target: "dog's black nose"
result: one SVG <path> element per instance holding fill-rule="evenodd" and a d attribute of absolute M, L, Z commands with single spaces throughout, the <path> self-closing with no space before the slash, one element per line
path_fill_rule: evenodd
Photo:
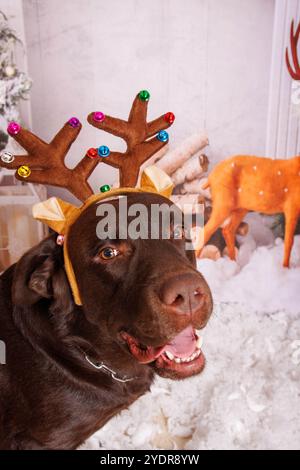
<path fill-rule="evenodd" d="M 197 274 L 189 273 L 170 277 L 163 285 L 160 292 L 160 298 L 163 304 L 173 311 L 175 314 L 184 315 L 189 315 L 191 316 L 200 309 L 204 302 L 204 295 L 200 280 Z"/>

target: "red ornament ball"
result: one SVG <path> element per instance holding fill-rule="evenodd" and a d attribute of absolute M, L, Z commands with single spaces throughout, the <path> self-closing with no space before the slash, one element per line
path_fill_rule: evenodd
<path fill-rule="evenodd" d="M 172 124 L 173 123 L 175 119 L 175 115 L 171 112 L 169 112 L 165 114 L 164 117 L 165 121 L 169 123 L 170 124 Z"/>
<path fill-rule="evenodd" d="M 98 157 L 98 153 L 97 149 L 93 148 L 91 148 L 87 151 L 86 155 L 90 158 L 96 158 Z"/>

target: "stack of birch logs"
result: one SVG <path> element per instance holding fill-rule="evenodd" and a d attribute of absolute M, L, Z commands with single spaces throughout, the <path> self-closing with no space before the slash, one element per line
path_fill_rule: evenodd
<path fill-rule="evenodd" d="M 211 197 L 209 189 L 202 189 L 202 185 L 207 181 L 207 176 L 209 161 L 203 150 L 210 144 L 206 132 L 201 131 L 192 135 L 185 140 L 175 149 L 169 150 L 168 146 L 164 147 L 161 151 L 154 155 L 151 160 L 147 162 L 147 166 L 150 164 L 154 164 L 166 172 L 171 177 L 175 187 L 171 199 L 175 203 L 183 210 L 187 207 L 199 207 L 199 203 L 204 205 L 204 223 L 206 223 L 210 216 L 212 207 Z M 199 258 L 208 258 L 216 260 L 222 256 L 227 254 L 226 249 L 225 241 L 222 234 L 222 230 L 218 229 L 201 252 Z M 248 225 L 242 221 L 237 231 L 237 235 L 246 235 L 248 231 Z"/>

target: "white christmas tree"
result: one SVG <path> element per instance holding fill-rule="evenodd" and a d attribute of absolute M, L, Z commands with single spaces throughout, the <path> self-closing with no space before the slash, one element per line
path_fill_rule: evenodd
<path fill-rule="evenodd" d="M 0 132 L 0 152 L 6 145 L 8 140 L 5 127 L 9 121 L 15 120 L 19 120 L 18 104 L 21 99 L 26 99 L 31 86 L 31 81 L 25 73 L 19 71 L 15 63 L 15 50 L 17 43 L 21 44 L 21 42 L 18 38 L 13 30 L 9 26 L 7 18 L 4 13 L 0 12 L 0 115 L 1 119 Z"/>

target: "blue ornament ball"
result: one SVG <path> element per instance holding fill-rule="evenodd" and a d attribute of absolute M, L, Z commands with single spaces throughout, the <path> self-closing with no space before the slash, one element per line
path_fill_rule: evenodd
<path fill-rule="evenodd" d="M 108 157 L 110 153 L 110 151 L 109 147 L 108 147 L 104 145 L 103 145 L 98 148 L 98 153 L 100 157 Z"/>
<path fill-rule="evenodd" d="M 167 142 L 169 140 L 169 136 L 167 132 L 163 130 L 161 131 L 157 134 L 157 139 L 162 142 Z"/>

